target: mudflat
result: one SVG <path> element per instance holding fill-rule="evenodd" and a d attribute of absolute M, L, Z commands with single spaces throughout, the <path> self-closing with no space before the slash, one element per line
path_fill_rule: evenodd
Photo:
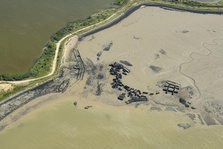
<path fill-rule="evenodd" d="M 71 81 L 69 86 L 63 94 L 50 94 L 36 99 L 13 113 L 1 122 L 1 126 L 9 125 L 0 132 L 0 143 L 2 147 L 7 149 L 16 148 L 26 149 L 33 148 L 51 149 L 70 148 L 143 148 L 169 148 L 173 149 L 186 148 L 196 149 L 201 148 L 212 148 L 221 149 L 223 136 L 222 117 L 223 102 L 222 97 L 223 81 L 221 77 L 223 73 L 222 63 L 223 47 L 223 20 L 221 15 L 207 15 L 167 10 L 151 7 L 146 7 L 138 10 L 117 25 L 88 37 L 84 39 L 76 45 L 85 64 L 86 70 L 83 80 Z M 145 95 L 149 101 L 126 104 L 127 96 L 123 101 L 116 98 L 124 92 L 124 88 L 112 88 L 111 84 L 114 80 L 110 66 L 115 63 L 127 69 L 129 73 L 121 76 L 122 83 L 126 84 L 132 88 L 149 93 Z M 176 82 L 179 86 L 179 92 L 166 94 L 163 88 L 168 81 Z"/>

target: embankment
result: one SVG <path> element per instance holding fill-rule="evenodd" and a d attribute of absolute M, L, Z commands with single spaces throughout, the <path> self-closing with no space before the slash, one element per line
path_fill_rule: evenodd
<path fill-rule="evenodd" d="M 74 65 L 68 65 L 62 68 L 56 76 L 40 84 L 38 84 L 33 87 L 29 88 L 14 95 L 0 102 L 0 120 L 4 119 L 5 117 L 20 107 L 34 99 L 41 96 L 51 93 L 62 93 L 66 90 L 70 83 L 72 79 L 76 80 L 81 80 L 83 77 L 85 70 L 83 62 L 77 50 L 73 50 L 70 54 L 73 57 L 70 62 Z M 76 65 L 75 66 L 75 67 L 72 66 Z"/>
<path fill-rule="evenodd" d="M 80 35 L 79 36 L 79 40 L 81 40 L 86 37 L 90 35 L 94 34 L 103 30 L 111 27 L 115 25 L 121 21 L 126 18 L 140 8 L 144 6 L 147 7 L 157 7 L 165 9 L 173 10 L 178 11 L 184 11 L 194 13 L 207 14 L 211 14 L 222 15 L 223 13 L 223 11 L 211 10 L 200 9 L 198 10 L 190 8 L 179 7 L 174 5 L 164 4 L 160 3 L 146 2 L 142 2 L 142 3 L 135 5 L 134 5 L 128 9 L 123 13 L 119 16 L 110 22 L 94 29 L 84 33 Z"/>

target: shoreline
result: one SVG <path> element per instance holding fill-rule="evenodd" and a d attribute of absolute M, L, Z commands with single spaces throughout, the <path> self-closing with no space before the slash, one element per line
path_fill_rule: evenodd
<path fill-rule="evenodd" d="M 117 24 L 139 9 L 142 7 L 158 7 L 164 9 L 178 11 L 182 11 L 194 13 L 203 14 L 207 14 L 222 15 L 223 13 L 223 11 L 207 10 L 199 10 L 187 8 L 180 7 L 172 5 L 166 4 L 157 3 L 151 2 L 143 2 L 136 5 L 132 6 L 129 8 L 122 14 L 110 22 L 92 30 L 86 32 L 80 35 L 77 36 L 79 36 L 79 40 L 83 40 L 81 39 L 84 38 L 90 35 L 97 33 L 113 26 Z"/>
<path fill-rule="evenodd" d="M 64 41 L 68 38 L 74 36 L 72 35 L 76 35 L 80 37 L 80 39 L 89 35 L 89 34 L 93 34 L 103 30 L 112 26 L 118 23 L 130 15 L 142 6 L 153 7 L 159 7 L 165 9 L 172 9 L 176 11 L 185 11 L 193 13 L 208 14 L 216 14 L 221 15 L 223 14 L 223 10 L 219 10 L 219 6 L 213 6 L 208 9 L 207 8 L 202 6 L 198 7 L 195 6 L 193 7 L 189 5 L 180 3 L 176 3 L 161 1 L 133 1 L 135 2 L 130 4 L 130 8 L 129 6 L 126 7 L 127 9 L 124 8 L 127 4 L 128 5 L 129 1 L 117 10 L 120 11 L 123 13 L 112 20 L 110 19 L 116 15 L 118 14 L 116 13 L 112 14 L 111 16 L 102 21 L 95 24 L 90 25 L 78 30 L 68 34 L 60 39 L 59 41 L 55 43 L 56 45 L 55 55 L 54 55 L 52 64 L 51 69 L 52 69 L 47 75 L 35 78 L 21 80 L 9 81 L 0 81 L 0 83 L 7 83 L 18 84 L 30 82 L 43 79 L 51 76 L 55 73 L 57 62 L 56 62 L 58 58 L 59 50 Z M 80 34 L 76 34 L 91 27 L 93 27 L 93 29 L 85 32 L 86 33 Z M 102 23 L 106 22 L 108 21 L 112 21 L 95 28 L 94 27 Z M 126 9 L 122 12 L 123 8 Z"/>
<path fill-rule="evenodd" d="M 123 14 L 120 15 L 110 22 L 98 27 L 79 35 L 79 40 L 92 34 L 99 32 L 112 26 L 115 25 L 130 15 L 141 7 L 143 6 L 152 7 L 158 7 L 164 9 L 169 8 L 177 10 L 181 10 L 192 12 L 197 11 L 194 13 L 200 13 L 223 14 L 223 11 L 215 12 L 217 11 L 203 10 L 194 10 L 182 8 L 178 8 L 174 6 L 169 7 L 171 6 L 164 4 L 147 2 L 142 2 L 142 3 L 135 5 L 134 5 L 126 10 Z M 31 91 L 34 91 L 45 85 L 46 85 L 50 82 L 51 82 L 56 78 L 52 78 L 44 82 L 29 88 L 28 88 L 1 101 L 0 104 L 1 106 L 5 104 L 7 104 L 17 98 L 18 98 Z M 37 97 L 41 96 L 43 95 L 37 95 L 37 96 L 26 99 L 25 98 L 26 101 L 19 105 L 15 105 L 17 106 L 11 110 L 8 114 L 4 115 L 2 119 L 3 119 L 8 115 L 25 104 L 34 99 Z M 73 37 L 75 33 L 71 34 L 70 34 L 62 38 L 60 44 L 66 39 L 66 38 Z M 94 24 L 84 28 L 83 28 L 75 32 L 79 32 L 85 30 L 86 28 L 90 28 L 95 26 L 95 24 Z M 100 24 L 109 20 L 116 15 L 114 14 L 102 22 L 100 22 L 96 24 Z M 56 56 L 55 54 L 56 61 L 57 60 L 58 52 Z M 59 44 L 58 49 L 60 48 L 60 45 Z M 56 71 L 56 68 L 52 70 Z M 38 78 L 34 79 L 36 80 L 40 79 Z M 49 77 L 49 75 L 46 76 Z"/>

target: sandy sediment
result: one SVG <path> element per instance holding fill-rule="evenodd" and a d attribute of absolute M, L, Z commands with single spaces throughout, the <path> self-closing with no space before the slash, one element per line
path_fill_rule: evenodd
<path fill-rule="evenodd" d="M 7 91 L 13 88 L 13 85 L 11 84 L 0 84 L 0 91 Z"/>
<path fill-rule="evenodd" d="M 144 90 L 150 93 L 160 92 L 160 95 L 149 97 L 154 105 L 153 109 L 160 109 L 160 106 L 170 106 L 175 107 L 178 111 L 199 113 L 204 119 L 207 125 L 222 124 L 222 119 L 221 110 L 216 110 L 222 106 L 223 101 L 221 99 L 222 95 L 219 91 L 223 88 L 220 75 L 223 73 L 221 67 L 222 63 L 220 50 L 222 47 L 222 26 L 221 15 L 203 14 L 196 14 L 188 12 L 177 12 L 153 7 L 151 8 L 142 8 L 115 26 L 98 33 L 91 35 L 95 37 L 89 41 L 89 37 L 84 38 L 78 47 L 83 59 L 87 60 L 96 65 L 102 65 L 106 66 L 114 62 L 127 61 L 134 66 L 130 68 L 131 72 L 128 76 L 123 78 L 124 83 L 137 89 Z M 180 91 L 176 96 L 166 95 L 162 90 L 162 83 L 166 80 L 170 80 L 180 84 Z M 103 47 L 112 41 L 113 44 L 108 52 L 102 51 Z M 179 105 L 179 101 L 186 106 L 190 105 L 190 110 Z M 100 59 L 97 58 L 100 54 Z M 215 71 L 214 75 L 211 74 Z"/>

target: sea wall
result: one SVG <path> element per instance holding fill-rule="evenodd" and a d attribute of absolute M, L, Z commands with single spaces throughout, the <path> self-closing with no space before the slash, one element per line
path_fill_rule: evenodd
<path fill-rule="evenodd" d="M 18 93 L 0 102 L 0 120 L 4 119 L 5 117 L 20 107 L 34 99 L 41 96 L 51 93 L 62 93 L 66 90 L 70 83 L 71 79 L 77 80 L 75 79 L 81 80 L 83 77 L 85 71 L 84 64 L 82 60 L 78 51 L 76 50 L 75 50 L 71 52 L 72 57 L 73 57 L 70 62 L 74 65 L 69 65 L 69 63 L 61 69 L 57 75 L 50 79 L 42 83 L 36 85 Z M 75 68 L 72 66 L 76 66 Z"/>
<path fill-rule="evenodd" d="M 148 7 L 157 7 L 170 10 L 180 11 L 184 11 L 194 13 L 207 14 L 211 14 L 222 15 L 223 13 L 223 11 L 212 10 L 198 9 L 196 11 L 196 9 L 180 7 L 172 5 L 157 3 L 148 2 L 144 2 L 139 4 L 134 5 L 128 9 L 123 13 L 119 16 L 110 22 L 107 23 L 103 25 L 91 30 L 79 35 L 79 40 L 81 40 L 86 37 L 90 35 L 94 34 L 103 30 L 111 27 L 115 25 L 120 22 L 126 18 L 134 12 L 143 6 Z"/>

